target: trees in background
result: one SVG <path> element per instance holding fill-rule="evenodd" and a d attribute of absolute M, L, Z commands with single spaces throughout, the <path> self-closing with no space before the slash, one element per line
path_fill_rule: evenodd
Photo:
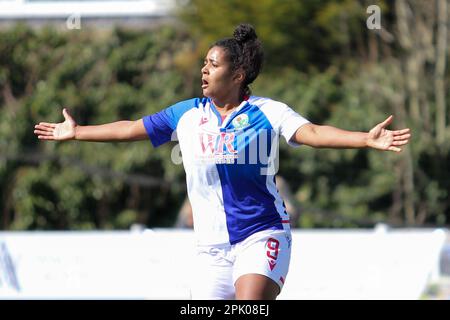
<path fill-rule="evenodd" d="M 50 29 L 33 30 L 20 26 L 0 34 L 1 69 L 0 148 L 1 229 L 51 229 L 124 228 L 133 223 L 156 225 L 171 225 L 184 189 L 182 169 L 170 164 L 170 146 L 153 151 L 149 141 L 130 144 L 113 144 L 68 142 L 64 143 L 41 143 L 33 134 L 34 123 L 42 121 L 60 122 L 62 118 L 61 110 L 66 105 L 80 124 L 98 124 L 121 119 L 138 119 L 144 115 L 159 111 L 162 107 L 192 95 L 186 88 L 186 80 L 176 67 L 176 49 L 187 42 L 185 34 L 166 26 L 151 33 L 122 30 L 99 31 L 91 30 L 63 33 Z"/>
<path fill-rule="evenodd" d="M 390 114 L 395 116 L 394 124 L 396 128 L 410 126 L 413 130 L 413 140 L 400 156 L 365 150 L 313 150 L 306 148 L 294 151 L 282 150 L 285 156 L 281 164 L 281 174 L 287 176 L 297 191 L 298 200 L 303 207 L 303 224 L 308 225 L 373 225 L 374 221 L 384 220 L 395 225 L 448 224 L 450 203 L 448 178 L 450 129 L 448 111 L 448 26 L 449 0 L 422 1 L 418 0 L 376 1 L 382 12 L 381 30 L 369 30 L 366 26 L 366 9 L 373 1 L 299 1 L 294 4 L 270 0 L 241 4 L 231 1 L 217 1 L 213 3 L 203 0 L 192 0 L 187 4 L 186 19 L 197 34 L 208 41 L 229 33 L 239 21 L 248 21 L 255 26 L 268 52 L 268 62 L 265 75 L 256 81 L 253 89 L 256 94 L 272 96 L 288 103 L 310 119 L 318 123 L 326 123 L 353 130 L 366 130 Z"/>
<path fill-rule="evenodd" d="M 2 229 L 47 229 L 124 228 L 135 222 L 156 226 L 171 226 L 186 193 L 182 166 L 170 162 L 171 145 L 153 150 L 149 142 L 119 144 L 83 143 L 39 143 L 32 133 L 34 123 L 44 120 L 60 121 L 62 106 L 68 106 L 80 124 L 95 124 L 127 118 L 136 119 L 186 98 L 200 95 L 200 65 L 207 48 L 218 38 L 231 35 L 236 24 L 245 21 L 254 25 L 265 47 L 267 58 L 263 72 L 252 87 L 253 93 L 284 101 L 313 122 L 332 125 L 351 130 L 367 130 L 391 114 L 395 116 L 394 127 L 412 127 L 413 139 L 400 155 L 370 150 L 341 150 L 281 147 L 280 173 L 289 183 L 302 210 L 299 224 L 303 227 L 367 227 L 381 220 L 397 226 L 444 225 L 450 222 L 450 135 L 448 109 L 448 24 L 449 0 L 422 1 L 418 0 L 377 1 L 382 13 L 381 30 L 367 30 L 366 25 L 368 1 L 343 0 L 289 1 L 264 0 L 256 2 L 192 0 L 180 6 L 183 27 L 163 26 L 154 30 L 89 30 L 58 32 L 50 28 L 35 30 L 20 26 L 0 32 L 0 225 Z"/>

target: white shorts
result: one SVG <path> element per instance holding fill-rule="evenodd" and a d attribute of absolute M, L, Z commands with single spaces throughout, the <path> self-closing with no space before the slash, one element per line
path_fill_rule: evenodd
<path fill-rule="evenodd" d="M 281 290 L 285 281 L 288 272 L 291 252 L 291 235 L 289 230 L 265 230 L 253 234 L 243 241 L 233 245 L 201 246 L 197 246 L 197 260 L 196 275 L 192 284 L 191 295 L 192 299 L 235 299 L 235 289 L 234 284 L 239 277 L 246 274 L 261 274 L 267 276 L 278 284 Z"/>

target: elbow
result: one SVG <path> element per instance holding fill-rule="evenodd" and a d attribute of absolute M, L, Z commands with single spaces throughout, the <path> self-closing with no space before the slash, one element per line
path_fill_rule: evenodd
<path fill-rule="evenodd" d="M 120 140 L 127 141 L 133 141 L 134 139 L 134 124 L 133 122 L 129 122 L 127 126 L 127 129 L 125 130 L 124 131 L 121 138 L 123 138 Z"/>
<path fill-rule="evenodd" d="M 315 148 L 321 148 L 325 146 L 321 144 L 320 138 L 319 140 L 319 135 L 315 127 L 315 125 L 309 124 L 310 125 L 306 125 L 298 130 L 295 136 L 296 138 L 297 143 L 309 146 Z"/>
<path fill-rule="evenodd" d="M 115 132 L 113 133 L 115 137 L 114 140 L 119 141 L 131 141 L 133 136 L 133 122 L 131 121 L 120 121 L 120 126 L 116 128 Z"/>
<path fill-rule="evenodd" d="M 129 121 L 128 130 L 126 130 L 126 140 L 129 141 L 135 141 L 144 140 L 147 138 L 147 134 L 145 130 L 141 120 L 136 120 L 138 121 Z"/>

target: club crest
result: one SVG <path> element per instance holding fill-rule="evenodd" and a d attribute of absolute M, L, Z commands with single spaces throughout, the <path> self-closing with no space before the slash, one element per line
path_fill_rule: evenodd
<path fill-rule="evenodd" d="M 249 124 L 249 118 L 247 114 L 241 114 L 239 115 L 233 119 L 232 124 L 233 125 L 235 129 L 242 129 L 248 126 Z"/>

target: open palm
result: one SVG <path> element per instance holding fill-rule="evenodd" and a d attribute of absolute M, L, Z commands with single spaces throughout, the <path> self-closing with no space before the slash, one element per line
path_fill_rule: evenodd
<path fill-rule="evenodd" d="M 39 139 L 46 140 L 56 140 L 61 141 L 74 139 L 75 135 L 75 129 L 77 125 L 76 123 L 64 107 L 63 111 L 63 115 L 66 121 L 59 123 L 50 123 L 42 122 L 35 126 L 34 132 L 38 137 Z"/>
<path fill-rule="evenodd" d="M 400 130 L 393 130 L 395 131 L 384 129 L 393 121 L 393 117 L 391 114 L 384 122 L 380 123 L 370 130 L 369 132 L 367 144 L 368 146 L 376 149 L 388 151 L 401 152 L 402 149 L 398 147 L 408 143 L 411 136 L 409 128 Z"/>

